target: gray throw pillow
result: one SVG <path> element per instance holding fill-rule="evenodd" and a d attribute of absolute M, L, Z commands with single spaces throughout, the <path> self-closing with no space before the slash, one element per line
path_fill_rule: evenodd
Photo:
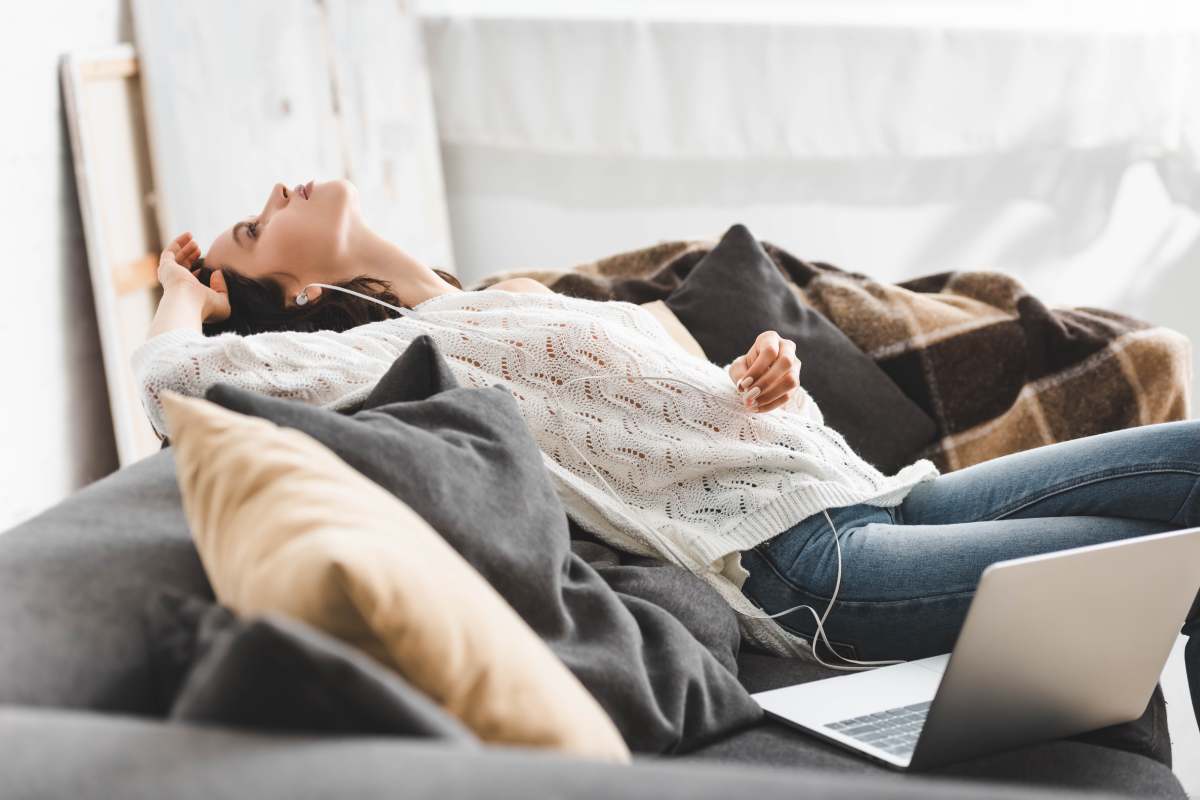
<path fill-rule="evenodd" d="M 477 745 L 476 736 L 391 669 L 354 648 L 302 622 L 276 615 L 240 619 L 220 604 L 166 590 L 151 597 L 145 612 L 156 694 L 164 715 L 176 720 L 291 732 L 432 737 L 462 746 Z"/>
<path fill-rule="evenodd" d="M 717 244 L 663 301 L 698 342 L 709 359 L 723 366 L 748 351 L 759 334 L 770 329 L 796 342 L 796 357 L 801 361 L 800 384 L 816 401 L 828 426 L 839 432 L 861 457 L 889 475 L 917 459 L 919 451 L 933 440 L 937 432 L 935 422 L 838 328 L 818 312 L 803 305 L 789 288 L 787 278 L 745 226 L 738 224 L 729 229 Z"/>
<path fill-rule="evenodd" d="M 509 389 L 502 385 L 480 388 L 459 386 L 430 336 L 420 336 L 397 359 L 358 412 L 348 416 L 292 400 L 267 397 L 218 383 L 205 396 L 221 406 L 303 431 L 411 507 L 448 541 L 508 602 L 597 699 L 635 752 L 673 753 L 760 718 L 761 711 L 733 674 L 739 639 L 737 621 L 727 604 L 705 582 L 676 567 L 661 568 L 674 584 L 672 592 L 689 600 L 678 617 L 650 600 L 614 591 L 585 559 L 572 552 L 567 518 L 538 448 Z M 724 652 L 717 658 L 690 629 L 701 631 L 705 642 Z"/>

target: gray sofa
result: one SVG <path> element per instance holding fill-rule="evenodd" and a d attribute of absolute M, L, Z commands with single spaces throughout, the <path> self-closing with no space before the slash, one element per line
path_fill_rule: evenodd
<path fill-rule="evenodd" d="M 1171 770 L 1163 699 L 1157 692 L 1141 720 L 1086 736 L 1036 745 L 921 775 L 890 772 L 790 729 L 765 721 L 678 757 L 639 757 L 628 767 L 588 763 L 547 753 L 490 747 L 465 752 L 428 739 L 299 735 L 168 722 L 155 716 L 143 610 L 149 596 L 164 586 L 210 598 L 212 594 L 187 531 L 176 483 L 172 450 L 167 448 L 93 484 L 0 537 L 0 798 L 326 797 L 733 797 L 1070 797 L 1077 791 L 1117 796 L 1185 797 Z M 744 651 L 739 658 L 740 680 L 752 691 L 826 676 L 805 663 Z"/>

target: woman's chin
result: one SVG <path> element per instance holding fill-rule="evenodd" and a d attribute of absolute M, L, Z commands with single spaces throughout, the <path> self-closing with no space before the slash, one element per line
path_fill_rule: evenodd
<path fill-rule="evenodd" d="M 357 199 L 358 193 L 357 187 L 349 179 L 336 179 L 314 184 L 313 196 L 315 197 L 318 192 L 335 193 Z"/>

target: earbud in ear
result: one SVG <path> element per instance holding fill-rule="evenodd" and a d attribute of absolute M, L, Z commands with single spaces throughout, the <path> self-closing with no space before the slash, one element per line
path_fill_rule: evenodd
<path fill-rule="evenodd" d="M 308 298 L 306 292 L 302 292 L 297 295 L 295 300 L 296 304 L 302 306 L 308 304 Z"/>

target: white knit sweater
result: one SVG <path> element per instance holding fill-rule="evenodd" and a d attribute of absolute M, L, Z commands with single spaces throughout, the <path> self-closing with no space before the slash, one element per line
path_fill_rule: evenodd
<path fill-rule="evenodd" d="M 583 528 L 619 548 L 672 560 L 673 550 L 742 613 L 761 614 L 739 590 L 745 576 L 737 555 L 823 509 L 864 502 L 884 507 L 899 504 L 914 485 L 939 474 L 931 462 L 922 459 L 887 477 L 857 456 L 838 433 L 825 426 L 815 404 L 801 391 L 793 404 L 760 414 L 745 408 L 726 369 L 684 351 L 648 310 L 632 303 L 578 299 L 558 294 L 488 290 L 442 294 L 415 306 L 417 314 L 363 325 L 345 332 L 284 332 L 206 337 L 192 330 L 165 331 L 142 344 L 131 357 L 145 408 L 156 431 L 167 435 L 159 393 L 163 388 L 198 397 L 218 381 L 276 397 L 293 398 L 325 408 L 345 408 L 361 401 L 416 335 L 430 334 L 462 385 L 504 384 L 514 395 L 568 513 Z M 807 654 L 807 645 L 771 621 L 743 618 L 743 631 L 752 641 L 783 654 Z M 615 500 L 568 441 L 584 453 L 624 503 Z M 627 380 L 634 375 L 674 376 L 704 389 L 662 380 Z M 604 380 L 563 383 L 582 375 L 608 375 Z M 556 388 L 563 413 L 557 415 L 551 394 Z M 630 518 L 658 533 L 651 536 Z"/>

